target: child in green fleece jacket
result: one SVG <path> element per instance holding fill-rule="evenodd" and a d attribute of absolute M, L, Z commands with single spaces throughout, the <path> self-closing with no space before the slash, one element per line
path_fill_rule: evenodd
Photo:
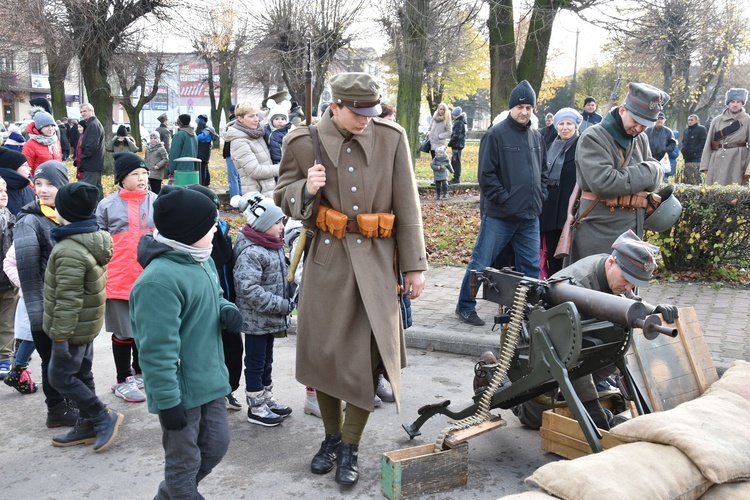
<path fill-rule="evenodd" d="M 236 306 L 224 298 L 214 263 L 210 258 L 218 213 L 216 205 L 203 193 L 174 186 L 164 186 L 153 205 L 153 214 L 156 231 L 143 235 L 138 248 L 138 261 L 145 269 L 133 286 L 130 297 L 130 314 L 135 340 L 139 353 L 149 411 L 159 415 L 163 433 L 162 442 L 165 452 L 165 479 L 159 486 L 156 498 L 201 498 L 196 486 L 222 459 L 228 449 L 229 433 L 224 397 L 230 392 L 221 336 L 222 326 L 230 333 L 240 334 L 242 318 Z"/>

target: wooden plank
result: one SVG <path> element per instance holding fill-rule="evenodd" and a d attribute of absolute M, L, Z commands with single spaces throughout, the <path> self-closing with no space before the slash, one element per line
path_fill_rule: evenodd
<path fill-rule="evenodd" d="M 449 448 L 453 448 L 469 439 L 499 427 L 503 427 L 507 425 L 507 422 L 498 415 L 477 425 L 468 428 L 449 432 L 444 441 L 444 449 Z"/>
<path fill-rule="evenodd" d="M 573 459 L 590 454 L 592 451 L 577 421 L 551 410 L 544 412 L 542 426 L 540 430 L 542 441 L 542 449 L 566 458 Z M 607 431 L 600 429 L 602 435 L 601 444 L 603 448 L 608 449 L 623 443 Z"/>
<path fill-rule="evenodd" d="M 451 449 L 433 453 L 434 444 L 430 444 L 384 453 L 381 462 L 381 492 L 388 498 L 392 500 L 404 499 L 446 490 L 467 485 L 468 478 L 468 443 L 462 443 Z"/>
<path fill-rule="evenodd" d="M 646 395 L 655 411 L 661 411 L 671 409 L 684 402 L 694 399 L 704 392 L 718 377 L 694 308 L 680 309 L 679 317 L 675 323 L 679 333 L 677 339 L 661 335 L 652 341 L 645 339 L 640 330 L 635 330 L 632 345 L 626 356 L 626 360 L 637 386 Z"/>

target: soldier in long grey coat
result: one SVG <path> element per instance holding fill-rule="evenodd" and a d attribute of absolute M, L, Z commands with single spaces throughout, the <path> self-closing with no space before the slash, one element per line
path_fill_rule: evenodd
<path fill-rule="evenodd" d="M 706 185 L 717 183 L 723 185 L 736 184 L 747 185 L 750 178 L 750 118 L 746 113 L 744 108 L 748 95 L 748 90 L 740 88 L 733 88 L 726 93 L 726 102 L 727 108 L 711 122 L 700 163 L 700 171 L 706 174 Z"/>
<path fill-rule="evenodd" d="M 400 398 L 400 370 L 406 364 L 404 336 L 400 317 L 394 261 L 395 253 L 406 276 L 405 287 L 410 298 L 418 298 L 424 287 L 423 271 L 427 269 L 420 207 L 407 138 L 402 128 L 388 120 L 370 119 L 380 114 L 378 86 L 366 73 L 342 73 L 331 78 L 332 101 L 317 127 L 322 165 L 315 161 L 312 141 L 307 127 L 297 128 L 287 135 L 280 165 L 280 178 L 274 194 L 276 204 L 290 217 L 309 222 L 314 235 L 305 256 L 299 303 L 296 378 L 302 384 L 316 388 L 326 436 L 311 465 L 312 473 L 325 474 L 337 465 L 336 482 L 352 486 L 358 479 L 357 458 L 359 441 L 374 403 L 377 375 L 384 370 L 390 380 L 397 406 Z M 342 214 L 347 226 L 336 235 L 315 226 L 319 207 L 331 207 Z M 378 223 L 376 229 L 382 237 L 367 237 L 365 228 L 358 223 L 357 215 L 394 214 L 392 234 Z M 347 402 L 346 418 L 342 416 L 341 400 Z"/>
<path fill-rule="evenodd" d="M 644 198 L 658 188 L 663 175 L 659 161 L 652 157 L 644 130 L 655 123 L 658 114 L 669 99 L 666 93 L 649 85 L 638 83 L 630 83 L 628 93 L 624 103 L 607 114 L 599 126 L 587 128 L 579 139 L 576 154 L 576 178 L 582 192 L 577 214 L 581 222 L 574 232 L 570 258 L 566 265 L 589 255 L 610 252 L 611 246 L 618 236 L 630 229 L 642 238 L 645 213 Z"/>

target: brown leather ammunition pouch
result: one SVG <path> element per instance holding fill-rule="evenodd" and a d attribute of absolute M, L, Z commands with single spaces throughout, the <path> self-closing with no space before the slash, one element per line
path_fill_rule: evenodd
<path fill-rule="evenodd" d="M 359 227 L 359 232 L 364 236 L 369 238 L 373 238 L 378 236 L 378 214 L 360 214 L 356 216 L 356 221 Z"/>

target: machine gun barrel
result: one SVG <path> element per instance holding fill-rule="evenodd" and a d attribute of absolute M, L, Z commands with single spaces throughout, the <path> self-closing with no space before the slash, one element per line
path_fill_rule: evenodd
<path fill-rule="evenodd" d="M 552 305 L 557 305 L 567 302 L 573 302 L 578 310 L 584 317 L 593 318 L 614 323 L 624 327 L 635 327 L 636 320 L 646 318 L 648 311 L 644 303 L 638 301 L 585 288 L 561 282 L 550 286 L 543 297 Z"/>

